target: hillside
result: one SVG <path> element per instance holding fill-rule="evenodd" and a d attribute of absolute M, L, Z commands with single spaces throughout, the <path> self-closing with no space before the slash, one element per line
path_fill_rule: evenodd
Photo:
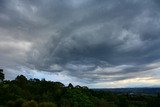
<path fill-rule="evenodd" d="M 67 86 L 59 82 L 46 81 L 45 79 L 40 80 L 38 79 L 33 79 L 27 80 L 26 76 L 20 75 L 15 78 L 15 80 L 10 81 L 6 80 L 0 83 L 0 105 L 3 107 L 159 107 L 160 105 L 160 99 L 159 88 L 136 88 L 130 89 L 132 88 L 120 89 L 89 89 L 85 86 L 80 86 L 78 85 L 74 87 L 71 83 Z M 149 95 L 148 92 L 154 94 L 154 97 L 153 95 Z M 136 93 L 136 95 L 132 94 L 130 93 Z M 146 94 L 143 93 L 147 92 Z"/>

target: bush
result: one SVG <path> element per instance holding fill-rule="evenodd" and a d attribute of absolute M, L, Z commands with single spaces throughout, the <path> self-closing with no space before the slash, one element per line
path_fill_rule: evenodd
<path fill-rule="evenodd" d="M 24 103 L 23 103 L 22 107 L 38 107 L 38 106 L 37 102 L 36 102 L 32 100 Z"/>
<path fill-rule="evenodd" d="M 55 104 L 51 102 L 42 102 L 44 103 L 40 103 L 39 106 L 40 107 L 57 107 L 56 104 Z"/>
<path fill-rule="evenodd" d="M 13 101 L 8 101 L 8 104 L 7 102 L 8 107 L 15 107 L 15 102 Z"/>
<path fill-rule="evenodd" d="M 15 102 L 14 106 L 17 107 L 22 107 L 22 104 L 26 101 L 24 99 L 20 98 L 21 99 L 17 99 Z"/>

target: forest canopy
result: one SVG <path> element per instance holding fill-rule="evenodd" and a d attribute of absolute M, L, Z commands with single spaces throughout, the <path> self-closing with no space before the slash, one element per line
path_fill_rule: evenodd
<path fill-rule="evenodd" d="M 19 75 L 14 79 L 16 80 L 5 80 L 1 82 L 0 83 L 0 105 L 3 107 L 159 107 L 160 105 L 160 95 L 158 94 L 154 96 L 146 95 L 133 95 L 129 93 L 120 94 L 116 94 L 108 91 L 96 91 L 92 89 L 90 89 L 85 86 L 79 86 L 81 85 L 73 86 L 70 82 L 66 87 L 63 83 L 59 82 L 47 81 L 44 79 L 40 80 L 35 78 L 33 79 L 29 79 L 29 80 L 23 75 Z M 4 80 L 4 75 L 2 70 L 0 77 L 1 75 L 1 80 Z"/>

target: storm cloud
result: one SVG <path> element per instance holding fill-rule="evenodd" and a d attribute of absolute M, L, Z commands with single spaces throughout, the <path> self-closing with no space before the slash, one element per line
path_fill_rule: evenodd
<path fill-rule="evenodd" d="M 45 74 L 49 73 L 61 75 L 59 78 L 66 76 L 71 79 L 68 81 L 87 85 L 91 87 L 119 87 L 123 85 L 125 87 L 131 86 L 128 81 L 136 83 L 133 86 L 147 86 L 160 85 L 157 81 L 160 81 L 160 74 L 159 70 L 160 60 L 160 34 L 160 2 L 157 0 L 147 0 L 143 1 L 135 0 L 131 1 L 127 0 L 52 0 L 0 0 L 0 66 L 6 70 L 7 78 L 10 79 L 12 74 L 20 74 L 24 69 L 30 73 L 29 77 L 33 77 L 34 72 Z M 143 82 L 140 84 L 134 80 L 138 80 Z M 144 83 L 145 79 L 149 83 Z"/>

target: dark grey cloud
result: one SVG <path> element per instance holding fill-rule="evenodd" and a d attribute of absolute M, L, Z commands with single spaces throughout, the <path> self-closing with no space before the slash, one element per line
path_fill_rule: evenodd
<path fill-rule="evenodd" d="M 95 81 L 96 82 L 103 80 L 104 81 L 119 81 L 138 77 L 141 72 L 143 76 L 151 74 L 147 70 L 154 70 L 154 68 L 149 68 L 145 66 L 152 63 L 160 58 L 159 51 L 160 40 L 159 31 L 160 26 L 159 1 L 157 0 L 147 0 L 143 1 L 133 0 L 132 1 L 126 0 L 118 1 L 120 0 L 81 0 L 83 1 L 71 0 L 68 1 L 64 0 L 16 0 L 12 1 L 0 0 L 0 11 L 0 52 L 1 66 L 7 68 L 18 69 L 14 66 L 23 66 L 41 71 L 58 72 L 68 71 L 68 75 L 85 79 L 81 82 Z M 99 69 L 105 72 L 95 72 Z M 107 69 L 111 69 L 108 72 Z"/>

